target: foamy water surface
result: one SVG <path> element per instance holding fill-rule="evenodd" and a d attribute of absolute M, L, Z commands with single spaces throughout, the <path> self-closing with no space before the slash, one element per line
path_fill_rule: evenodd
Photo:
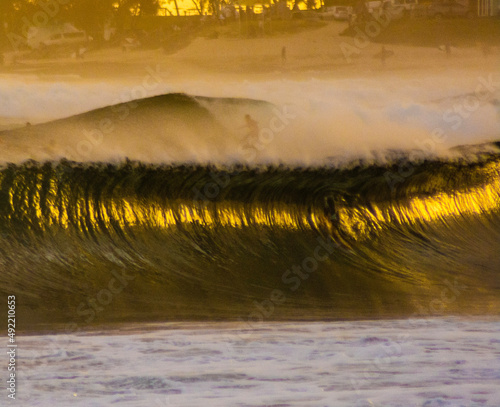
<path fill-rule="evenodd" d="M 26 336 L 19 339 L 19 373 L 18 402 L 32 406 L 184 406 L 346 406 L 371 407 L 500 406 L 500 324 L 496 321 L 431 318 L 384 321 L 231 324 L 227 323 L 184 323 L 130 326 L 122 331 L 107 331 L 66 335 Z"/>

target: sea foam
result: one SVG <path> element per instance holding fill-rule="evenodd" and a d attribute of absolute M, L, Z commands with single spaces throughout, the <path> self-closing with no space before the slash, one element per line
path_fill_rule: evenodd
<path fill-rule="evenodd" d="M 25 122 L 35 124 L 71 116 L 94 109 L 128 102 L 128 115 L 109 113 L 107 123 L 112 129 L 96 144 L 86 135 L 100 130 L 102 123 L 89 117 L 84 127 L 67 127 L 63 134 L 55 134 L 61 130 L 37 132 L 33 128 L 28 134 L 3 132 L 0 137 L 3 142 L 1 162 L 19 162 L 31 159 L 39 161 L 65 158 L 77 161 L 104 161 L 129 159 L 158 163 L 185 162 L 209 162 L 282 163 L 311 165 L 333 160 L 347 160 L 358 157 L 377 157 L 379 152 L 390 150 L 419 150 L 429 155 L 444 154 L 450 147 L 498 140 L 499 122 L 497 76 L 490 74 L 479 76 L 470 74 L 461 78 L 436 76 L 423 79 L 382 79 L 378 78 L 326 80 L 312 79 L 305 81 L 276 80 L 259 82 L 244 82 L 210 83 L 197 81 L 178 83 L 162 83 L 148 90 L 132 82 L 91 83 L 80 81 L 41 82 L 37 80 L 1 79 L 0 124 L 13 127 Z M 161 112 L 145 121 L 137 118 L 134 96 L 149 97 L 174 92 L 213 98 L 200 101 L 220 125 L 220 130 L 211 134 L 189 130 L 189 121 L 181 126 L 162 121 Z M 260 131 L 248 144 L 249 131 L 245 126 L 245 114 L 249 114 L 258 124 Z M 217 103 L 220 98 L 245 99 L 248 103 Z M 120 127 L 129 129 L 126 133 L 115 130 Z M 258 102 L 268 102 L 267 107 Z"/>

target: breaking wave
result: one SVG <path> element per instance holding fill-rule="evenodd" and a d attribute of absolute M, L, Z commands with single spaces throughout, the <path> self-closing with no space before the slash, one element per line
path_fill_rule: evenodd
<path fill-rule="evenodd" d="M 333 140 L 304 143 L 320 127 L 306 128 L 315 117 L 308 112 L 303 117 L 290 106 L 246 99 L 217 99 L 171 94 L 111 106 L 57 121 L 1 133 L 3 166 L 0 171 L 0 293 L 17 296 L 21 328 L 67 326 L 72 330 L 103 322 L 182 319 L 269 319 L 364 318 L 430 314 L 497 314 L 499 310 L 500 268 L 500 144 L 493 142 L 430 150 L 406 147 L 356 149 L 356 154 L 343 154 Z M 268 138 L 251 139 L 237 130 L 246 114 L 266 124 Z"/>
<path fill-rule="evenodd" d="M 56 162 L 9 165 L 0 172 L 0 291 L 22 298 L 17 309 L 26 325 L 73 321 L 76 327 L 102 321 L 172 319 L 232 319 L 265 314 L 270 319 L 363 318 L 430 312 L 429 304 L 437 298 L 441 304 L 434 313 L 495 313 L 499 311 L 500 179 L 500 154 L 487 154 L 473 162 L 427 161 L 412 165 L 405 161 L 405 173 L 401 173 L 401 164 L 356 166 L 351 168 L 322 168 L 166 166 L 128 162 L 123 164 Z"/>

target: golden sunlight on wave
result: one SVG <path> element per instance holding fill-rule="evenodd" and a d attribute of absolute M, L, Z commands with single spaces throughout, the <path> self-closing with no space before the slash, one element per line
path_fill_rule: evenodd
<path fill-rule="evenodd" d="M 370 206 L 345 207 L 340 210 L 340 219 L 341 229 L 351 237 L 357 240 L 365 237 L 369 234 L 382 229 L 387 225 L 395 223 L 412 225 L 419 223 L 426 223 L 438 221 L 445 221 L 451 217 L 472 216 L 490 213 L 500 208 L 500 164 L 494 162 L 479 171 L 485 181 L 483 185 L 465 190 L 456 190 L 448 192 L 441 192 L 428 196 L 419 196 L 408 199 L 407 202 L 385 202 L 378 204 L 371 203 Z"/>

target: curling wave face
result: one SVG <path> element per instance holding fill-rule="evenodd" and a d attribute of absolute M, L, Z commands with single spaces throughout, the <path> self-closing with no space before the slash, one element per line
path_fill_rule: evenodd
<path fill-rule="evenodd" d="M 475 160 L 431 160 L 416 162 L 405 160 L 389 164 L 307 168 L 228 166 L 159 165 L 128 162 L 122 164 L 61 162 L 11 164 L 0 171 L 0 291 L 6 295 L 15 291 L 23 300 L 18 309 L 27 328 L 71 321 L 68 329 L 78 329 L 97 322 L 167 319 L 292 319 L 385 317 L 418 314 L 499 313 L 500 183 L 500 153 L 475 154 Z"/>
<path fill-rule="evenodd" d="M 283 319 L 360 318 L 453 313 L 491 314 L 499 312 L 500 157 L 493 124 L 498 121 L 493 92 L 487 96 L 467 123 L 455 110 L 444 117 L 443 112 L 468 96 L 398 107 L 384 106 L 384 121 L 373 115 L 371 92 L 360 90 L 370 103 L 355 98 L 357 106 L 342 106 L 342 97 L 333 99 L 333 105 L 233 98 L 196 97 L 183 94 L 168 94 L 114 105 L 56 121 L 0 132 L 2 167 L 0 173 L 0 293 L 19 296 L 18 314 L 26 329 L 63 323 L 72 331 L 98 322 L 176 319 Z M 428 118 L 424 127 L 415 124 L 419 114 Z"/>

